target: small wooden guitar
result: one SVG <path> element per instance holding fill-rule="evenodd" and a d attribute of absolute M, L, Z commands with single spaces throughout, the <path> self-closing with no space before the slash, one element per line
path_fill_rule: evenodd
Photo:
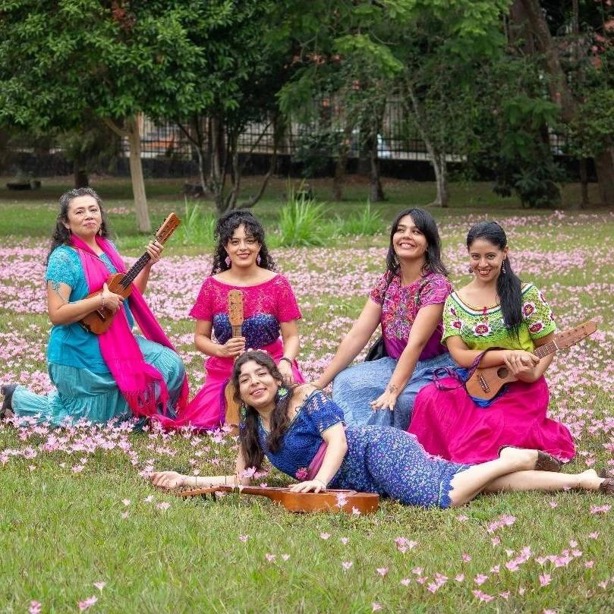
<path fill-rule="evenodd" d="M 129 297 L 132 291 L 132 283 L 150 259 L 149 255 L 146 251 L 126 273 L 119 273 L 110 275 L 106 283 L 110 291 L 125 298 Z M 100 308 L 84 317 L 80 322 L 83 327 L 90 332 L 99 335 L 107 331 L 113 320 L 114 314 L 106 308 Z M 175 213 L 171 213 L 166 219 L 155 234 L 155 239 L 160 243 L 164 243 L 171 235 L 180 224 L 180 220 Z M 88 295 L 88 298 L 102 294 L 102 289 Z"/>
<path fill-rule="evenodd" d="M 217 492 L 235 492 L 266 497 L 280 504 L 289 511 L 301 513 L 316 512 L 339 512 L 367 514 L 377 511 L 379 504 L 379 495 L 372 493 L 365 493 L 352 490 L 338 490 L 332 489 L 317 493 L 296 493 L 287 488 L 261 487 L 240 487 L 225 485 L 211 487 L 184 487 L 174 492 L 179 496 L 185 497 L 213 495 Z"/>
<path fill-rule="evenodd" d="M 228 313 L 232 331 L 232 337 L 238 337 L 242 336 L 242 327 L 244 320 L 243 293 L 239 290 L 230 290 L 228 294 Z M 231 434 L 238 434 L 240 419 L 240 406 L 235 397 L 235 389 L 231 382 L 228 382 L 225 389 L 225 401 L 226 405 L 225 422 L 225 426 L 229 427 Z"/>
<path fill-rule="evenodd" d="M 485 368 L 476 368 L 472 374 L 465 383 L 465 388 L 470 396 L 485 400 L 491 400 L 506 383 L 518 380 L 510 371 L 506 365 Z M 535 349 L 533 353 L 540 358 L 562 349 L 566 349 L 592 334 L 598 329 L 595 321 L 589 321 L 578 326 L 555 335 L 554 340 Z"/>

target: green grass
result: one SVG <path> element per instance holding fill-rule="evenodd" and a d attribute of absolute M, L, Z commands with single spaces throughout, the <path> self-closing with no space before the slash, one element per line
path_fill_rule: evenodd
<path fill-rule="evenodd" d="M 232 440 L 93 429 L 54 431 L 32 428 L 18 430 L 0 423 L 0 613 L 26 613 L 32 601 L 41 602 L 43 613 L 79 612 L 79 602 L 97 596 L 92 612 L 186 613 L 197 612 L 370 612 L 379 604 L 382 612 L 610 612 L 614 605 L 614 556 L 611 545 L 614 500 L 595 493 L 520 493 L 483 497 L 458 510 L 421 510 L 384 501 L 376 514 L 364 517 L 330 514 L 294 515 L 261 498 L 229 495 L 219 500 L 185 500 L 154 490 L 139 473 L 151 467 L 214 474 L 232 471 L 236 444 Z M 434 210 L 443 236 L 445 260 L 457 285 L 468 281 L 464 237 L 471 222 L 492 215 L 509 231 L 511 260 L 523 278 L 534 280 L 553 306 L 561 329 L 592 317 L 599 322 L 599 335 L 556 357 L 548 372 L 552 414 L 568 422 L 577 438 L 579 455 L 567 471 L 606 464 L 614 451 L 612 347 L 614 343 L 612 310 L 614 218 L 604 210 L 564 214 L 516 209 L 511 202 L 488 198 L 488 186 L 452 185 L 457 200 L 450 211 Z M 387 186 L 390 202 L 370 205 L 383 219 L 373 234 L 329 235 L 323 247 L 274 247 L 273 255 L 294 286 L 303 312 L 301 365 L 309 380 L 318 374 L 364 304 L 369 286 L 383 268 L 388 224 L 398 209 L 431 201 L 433 184 L 392 182 Z M 41 262 L 55 215 L 57 197 L 69 181 L 43 181 L 43 191 L 15 197 L 0 189 L 0 381 L 17 381 L 45 390 L 46 367 L 44 357 L 48 323 L 44 310 Z M 159 223 L 171 209 L 183 217 L 188 232 L 173 236 L 152 276 L 148 293 L 162 311 L 161 322 L 187 363 L 193 393 L 202 379 L 202 360 L 192 348 L 193 323 L 186 315 L 210 260 L 211 242 L 192 216 L 211 219 L 211 204 L 186 205 L 178 182 L 148 182 L 152 219 Z M 98 186 L 120 245 L 127 255 L 138 257 L 147 238 L 137 235 L 127 182 L 104 180 Z M 357 181 L 347 189 L 349 201 L 331 204 L 326 182 L 312 184 L 318 202 L 325 202 L 323 226 L 365 214 L 365 186 Z M 264 202 L 254 209 L 273 237 L 287 186 L 281 179 Z M 394 541 L 401 536 L 417 544 L 402 554 Z M 506 566 L 528 548 L 530 552 L 515 572 Z M 270 484 L 287 484 L 287 479 L 274 471 L 264 479 Z M 509 527 L 492 525 L 511 516 Z"/>

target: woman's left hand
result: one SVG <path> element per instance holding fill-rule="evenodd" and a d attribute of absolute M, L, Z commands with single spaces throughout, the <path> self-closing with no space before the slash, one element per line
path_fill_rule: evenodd
<path fill-rule="evenodd" d="M 312 492 L 316 493 L 326 491 L 326 486 L 321 480 L 315 479 L 301 482 L 290 487 L 290 491 L 294 492 L 303 493 Z"/>
<path fill-rule="evenodd" d="M 160 472 L 155 472 L 151 474 L 150 479 L 155 486 L 166 489 L 174 489 L 182 486 L 185 482 L 185 476 L 184 475 L 174 471 L 164 471 Z"/>
<path fill-rule="evenodd" d="M 160 260 L 161 256 L 164 246 L 156 240 L 152 240 L 147 246 L 146 250 L 150 258 L 149 263 L 154 264 Z"/>

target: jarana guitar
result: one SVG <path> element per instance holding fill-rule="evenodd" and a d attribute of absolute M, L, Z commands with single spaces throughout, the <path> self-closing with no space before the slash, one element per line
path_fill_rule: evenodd
<path fill-rule="evenodd" d="M 292 492 L 289 488 L 259 487 L 221 485 L 212 487 L 184 487 L 174 492 L 179 496 L 185 497 L 213 495 L 217 492 L 235 492 L 266 497 L 281 505 L 287 510 L 300 513 L 317 512 L 337 512 L 341 511 L 352 514 L 368 514 L 377 511 L 379 504 L 379 496 L 374 493 L 365 493 L 352 490 L 338 490 L 332 489 L 317 493 L 300 493 Z"/>
<path fill-rule="evenodd" d="M 126 273 L 119 273 L 110 275 L 106 282 L 110 291 L 125 298 L 129 297 L 132 291 L 132 283 L 150 259 L 149 255 L 146 251 Z M 106 308 L 100 308 L 84 317 L 80 322 L 83 327 L 90 332 L 99 335 L 107 331 L 113 321 L 114 313 Z M 155 238 L 158 242 L 163 244 L 180 224 L 180 220 L 175 213 L 170 213 L 155 234 Z M 102 294 L 102 289 L 88 295 L 88 298 Z"/>
<path fill-rule="evenodd" d="M 484 368 L 477 368 L 465 383 L 465 387 L 470 396 L 485 400 L 490 400 L 497 394 L 504 384 L 518 380 L 505 365 Z M 598 329 L 595 321 L 589 321 L 580 325 L 555 335 L 553 340 L 535 349 L 533 353 L 540 358 L 557 351 L 568 348 L 592 334 Z"/>
<path fill-rule="evenodd" d="M 228 313 L 232 331 L 232 337 L 238 337 L 242 336 L 242 325 L 244 321 L 243 292 L 239 290 L 230 290 L 228 294 Z M 230 430 L 230 434 L 238 434 L 238 430 L 240 421 L 240 406 L 235 397 L 235 389 L 231 382 L 228 382 L 225 389 L 225 399 L 226 405 L 225 424 Z"/>

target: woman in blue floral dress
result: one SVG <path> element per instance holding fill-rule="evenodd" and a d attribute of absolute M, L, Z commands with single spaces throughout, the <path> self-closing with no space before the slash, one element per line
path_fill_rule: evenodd
<path fill-rule="evenodd" d="M 315 384 L 318 388 L 324 388 L 333 380 L 333 400 L 343 409 L 347 425 L 374 424 L 392 426 L 405 430 L 410 422 L 415 396 L 421 388 L 432 381 L 437 369 L 454 365 L 446 347 L 441 342 L 443 305 L 452 288 L 441 258 L 440 238 L 435 221 L 428 212 L 417 208 L 402 210 L 392 223 L 387 259 L 387 268 L 372 290 L 360 315 L 340 345 L 335 355 Z M 365 347 L 379 325 L 386 354 L 375 360 L 349 365 Z"/>
<path fill-rule="evenodd" d="M 464 504 L 481 492 L 496 492 L 518 490 L 560 490 L 574 488 L 614 494 L 614 476 L 601 477 L 592 469 L 575 475 L 555 473 L 561 465 L 550 456 L 536 450 L 504 448 L 496 460 L 473 466 L 454 463 L 428 455 L 413 435 L 392 427 L 374 426 L 344 427 L 342 410 L 318 389 L 309 385 L 301 385 L 289 390 L 282 388 L 282 376 L 272 358 L 265 351 L 246 351 L 236 362 L 232 378 L 246 410 L 240 433 L 240 446 L 236 475 L 211 477 L 186 476 L 172 471 L 157 472 L 152 475 L 154 485 L 166 488 L 185 486 L 207 487 L 223 484 L 248 485 L 254 469 L 260 469 L 265 457 L 278 469 L 301 481 L 290 489 L 296 492 L 320 492 L 329 487 L 376 493 L 408 505 L 445 508 Z"/>

